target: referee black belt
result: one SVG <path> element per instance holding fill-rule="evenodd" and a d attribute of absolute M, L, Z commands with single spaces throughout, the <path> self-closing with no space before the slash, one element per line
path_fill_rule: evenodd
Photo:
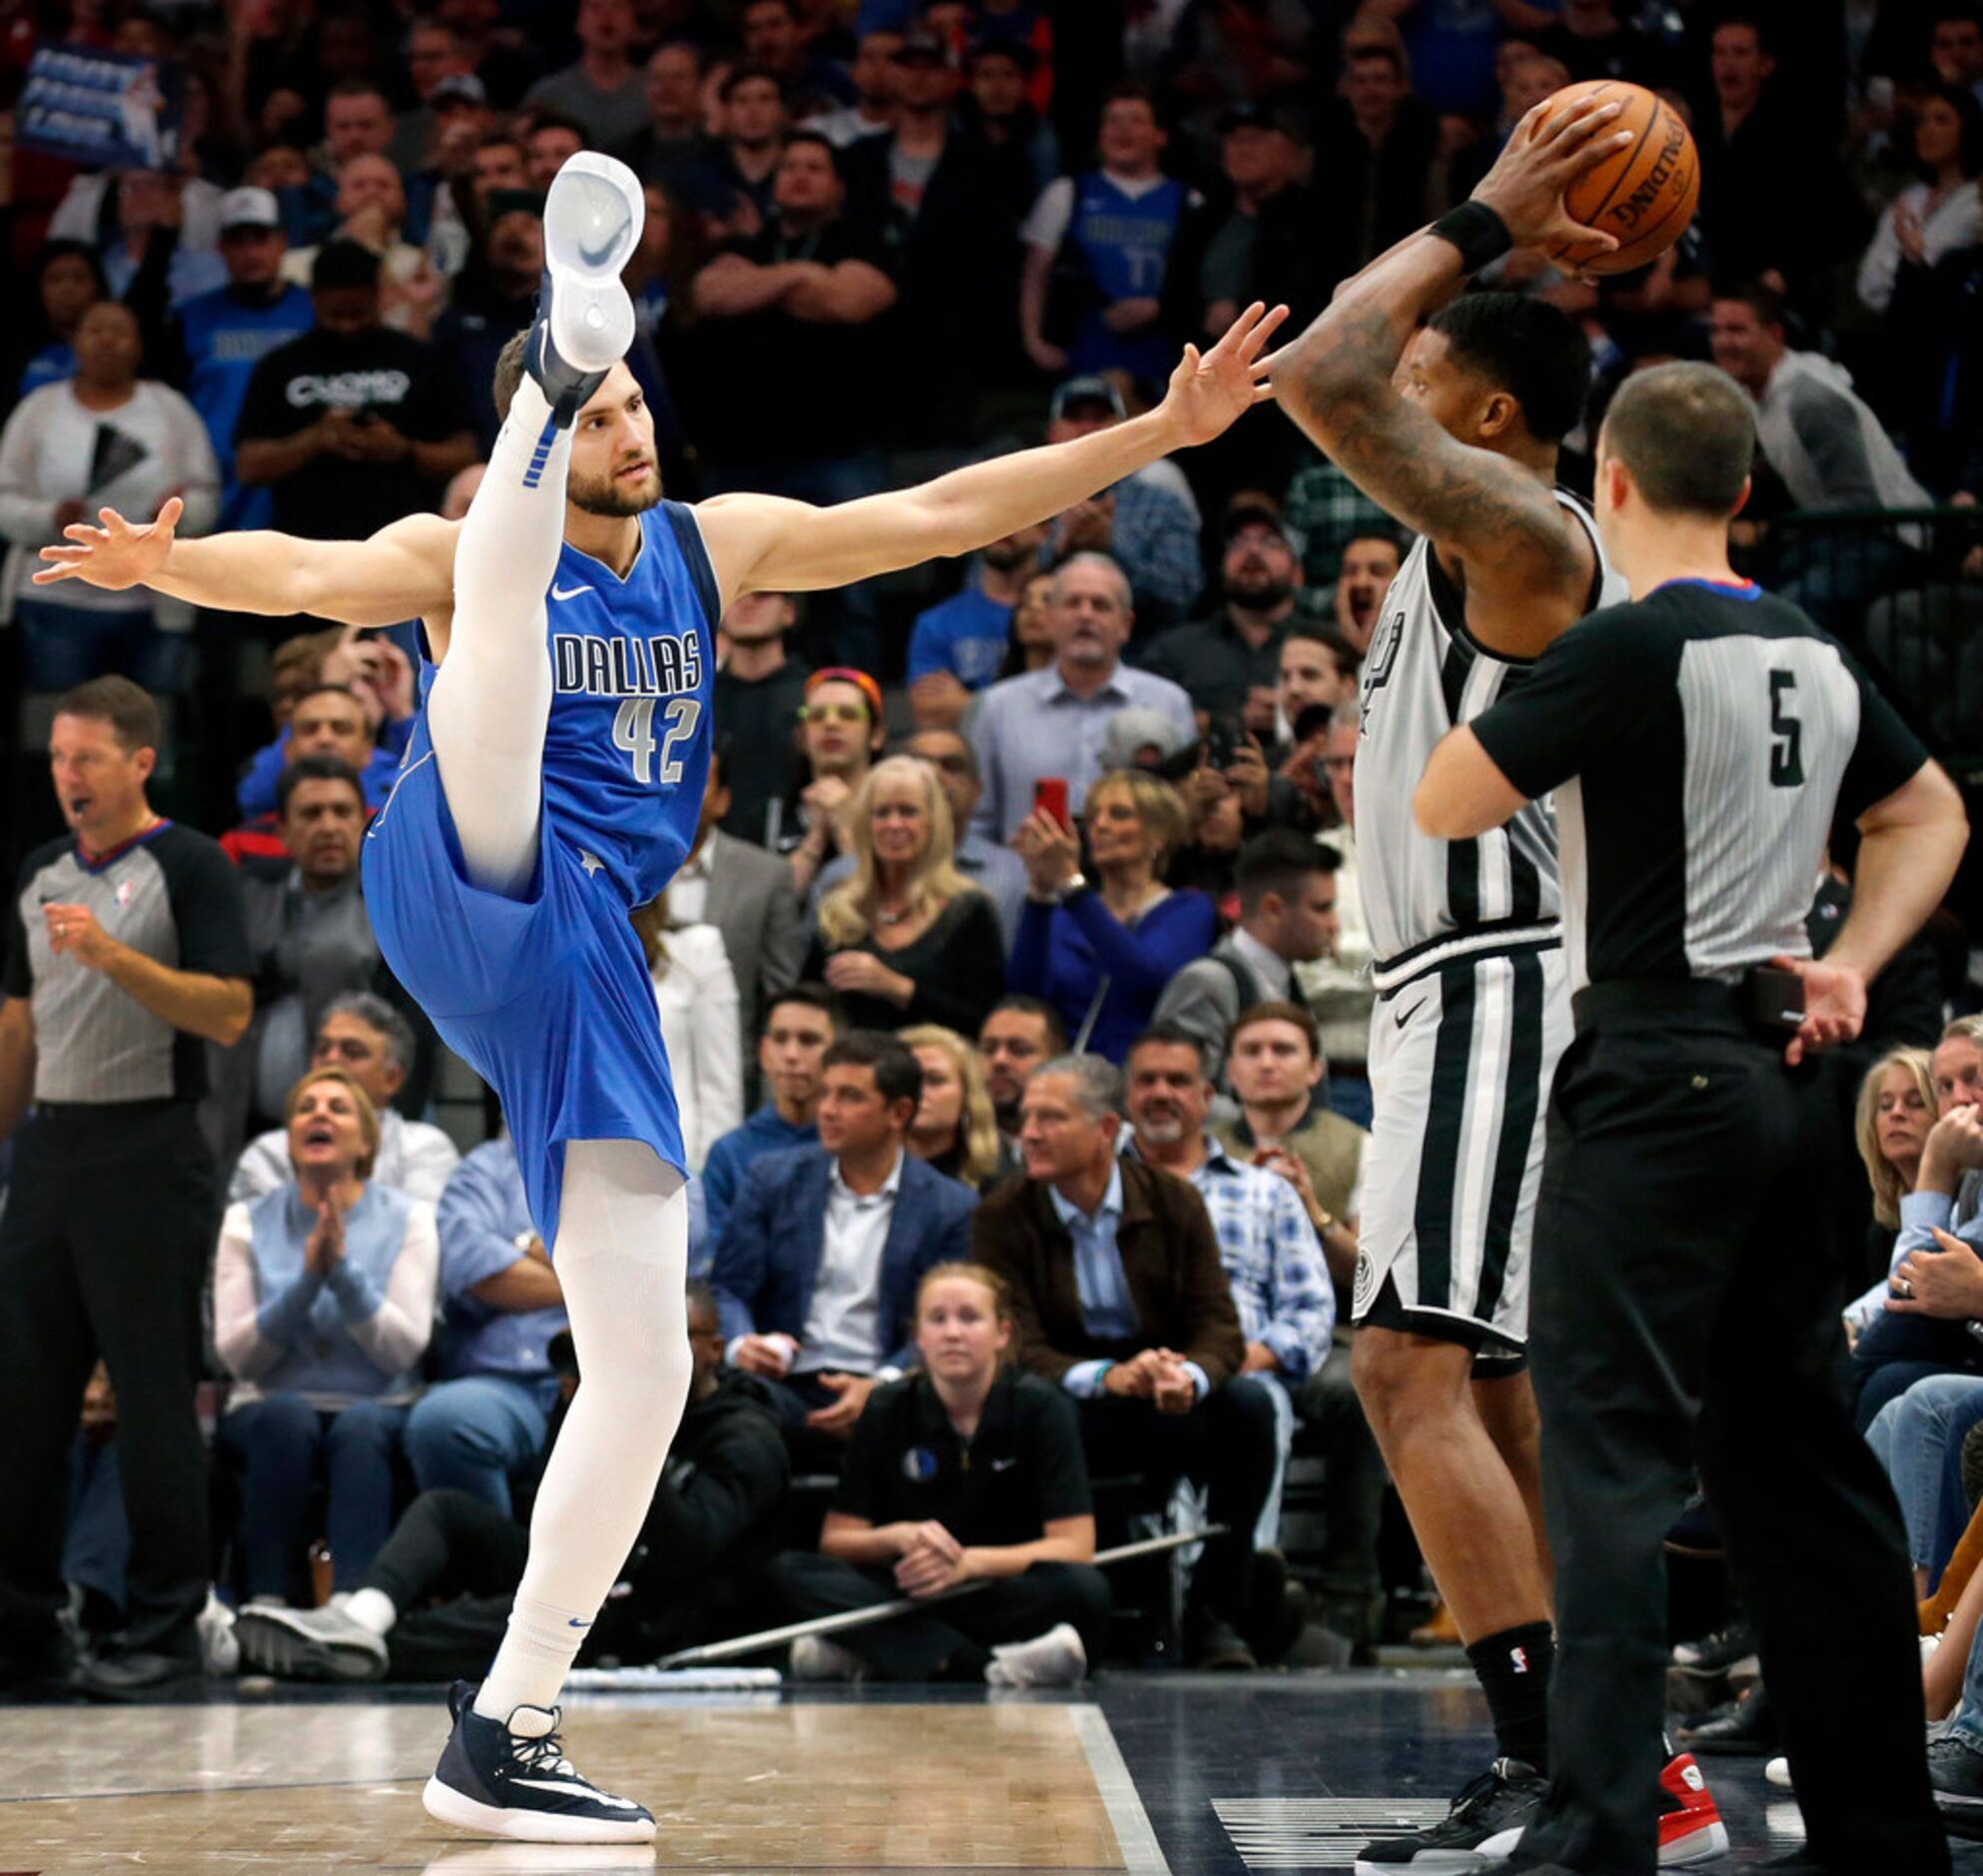
<path fill-rule="evenodd" d="M 1542 951 L 1561 947 L 1561 928 L 1558 923 L 1513 919 L 1493 922 L 1441 934 L 1372 965 L 1372 982 L 1379 995 L 1387 998 L 1414 981 L 1437 970 L 1483 958 Z"/>
<path fill-rule="evenodd" d="M 1766 1021 L 1759 1015 L 1756 987 L 1749 975 L 1732 982 L 1706 979 L 1624 979 L 1591 984 L 1573 994 L 1571 1004 L 1574 1027 L 1579 1033 L 1590 1027 L 1611 1023 L 1629 1026 L 1664 1026 L 1677 1022 L 1709 1026 L 1779 1046 L 1798 1025 L 1780 1018 Z"/>

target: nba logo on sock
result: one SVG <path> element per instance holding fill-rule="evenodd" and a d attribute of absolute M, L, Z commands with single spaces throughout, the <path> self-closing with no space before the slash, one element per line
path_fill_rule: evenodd
<path fill-rule="evenodd" d="M 1518 1674 L 1524 1674 L 1530 1671 L 1529 1661 L 1525 1647 L 1516 1646 L 1510 1649 L 1509 1659 L 1512 1671 Z"/>

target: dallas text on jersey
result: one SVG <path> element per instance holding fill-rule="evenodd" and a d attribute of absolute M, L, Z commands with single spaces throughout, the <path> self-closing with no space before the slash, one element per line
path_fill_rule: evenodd
<path fill-rule="evenodd" d="M 558 632 L 551 637 L 556 691 L 599 696 L 658 696 L 696 690 L 702 679 L 701 649 L 693 636 L 662 634 L 645 636 Z"/>

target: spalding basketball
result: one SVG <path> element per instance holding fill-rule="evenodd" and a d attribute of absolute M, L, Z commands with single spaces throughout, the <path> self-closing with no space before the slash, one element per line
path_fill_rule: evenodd
<path fill-rule="evenodd" d="M 1548 100 L 1550 116 L 1587 98 L 1622 104 L 1622 111 L 1598 136 L 1630 131 L 1633 141 L 1576 179 L 1564 193 L 1564 207 L 1575 221 L 1616 237 L 1618 249 L 1604 254 L 1585 244 L 1565 248 L 1550 257 L 1595 275 L 1620 275 L 1648 265 L 1674 244 L 1689 225 L 1699 199 L 1700 179 L 1696 146 L 1678 112 L 1648 89 L 1619 80 L 1594 80 L 1567 85 Z"/>

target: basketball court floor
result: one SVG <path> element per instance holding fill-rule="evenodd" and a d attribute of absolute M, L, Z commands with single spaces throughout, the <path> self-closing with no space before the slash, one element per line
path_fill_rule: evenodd
<path fill-rule="evenodd" d="M 442 1706 L 425 1690 L 277 1693 L 129 1707 L 43 1706 L 0 1709 L 0 1876 L 141 1871 L 154 1876 L 312 1876 L 341 1871 L 531 1872 L 674 1870 L 782 1876 L 787 1872 L 1071 1872 L 1083 1876 L 1347 1869 L 1368 1837 L 1443 1814 L 1447 1795 L 1484 1763 L 1488 1747 L 1472 1678 L 1456 1672 L 1376 1671 L 1320 1676 L 1109 1675 L 1073 1697 L 956 1695 L 917 1690 L 576 1696 L 567 1705 L 567 1743 L 590 1776 L 649 1802 L 661 1827 L 652 1849 L 554 1847 L 474 1842 L 429 1821 L 418 1799 L 446 1730 Z M 1719 1869 L 1736 1870 L 1793 1847 L 1802 1835 L 1794 1802 L 1763 1785 L 1759 1760 L 1715 1762 L 1709 1772 L 1738 1849 Z M 1983 1876 L 1983 1846 L 1957 1846 L 1957 1870 Z"/>

